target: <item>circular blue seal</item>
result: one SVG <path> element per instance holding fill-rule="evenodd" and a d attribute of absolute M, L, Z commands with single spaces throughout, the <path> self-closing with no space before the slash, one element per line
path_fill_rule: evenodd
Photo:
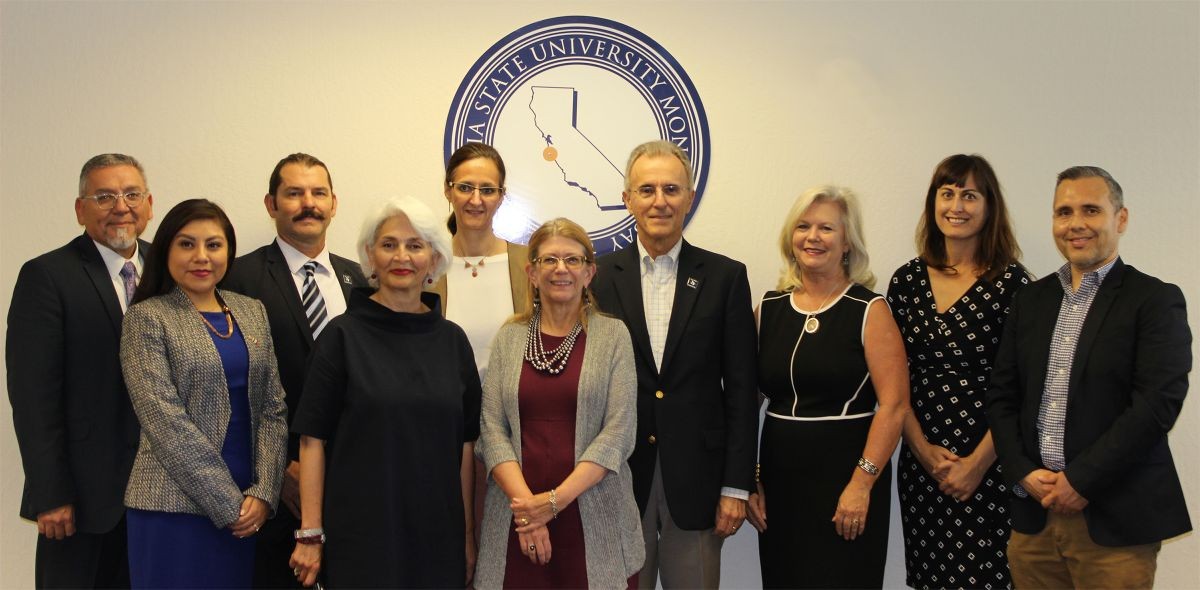
<path fill-rule="evenodd" d="M 494 232 L 504 239 L 523 243 L 544 220 L 565 216 L 587 229 L 599 255 L 633 244 L 636 233 L 635 223 L 622 202 L 626 157 L 635 146 L 654 139 L 670 140 L 689 155 L 696 186 L 695 202 L 684 223 L 689 223 L 702 198 L 709 167 L 709 130 L 704 108 L 692 82 L 674 57 L 654 40 L 625 24 L 597 17 L 567 16 L 538 21 L 520 28 L 494 44 L 471 67 L 456 92 L 447 117 L 444 146 L 444 160 L 466 142 L 485 142 L 497 148 L 506 160 L 508 195 L 494 218 Z"/>

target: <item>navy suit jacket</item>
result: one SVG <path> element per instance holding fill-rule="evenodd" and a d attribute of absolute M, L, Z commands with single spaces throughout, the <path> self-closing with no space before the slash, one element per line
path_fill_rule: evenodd
<path fill-rule="evenodd" d="M 110 531 L 124 515 L 123 496 L 138 443 L 139 431 L 122 376 L 118 353 L 123 313 L 107 269 L 93 240 L 84 233 L 64 246 L 26 262 L 20 270 L 10 305 L 6 345 L 7 385 L 25 478 L 19 515 L 33 521 L 39 513 L 65 504 L 74 504 L 76 528 L 82 532 L 96 534 Z M 150 244 L 139 240 L 139 250 L 145 258 L 150 256 Z"/>
<path fill-rule="evenodd" d="M 222 283 L 222 288 L 260 300 L 266 308 L 278 363 L 280 379 L 286 395 L 289 426 L 299 404 L 304 380 L 306 362 L 314 341 L 313 335 L 306 316 L 292 275 L 277 242 L 273 242 L 237 259 Z M 358 263 L 330 253 L 332 269 L 348 302 L 353 288 L 368 286 Z M 289 460 L 298 460 L 298 436 L 289 434 L 288 454 Z"/>
<path fill-rule="evenodd" d="M 629 461 L 633 477 L 634 492 L 640 509 L 645 512 L 656 460 L 660 456 L 664 491 L 673 520 L 684 530 L 713 528 L 721 487 L 731 487 L 753 492 L 757 420 L 757 341 L 745 265 L 736 261 L 695 247 L 684 241 L 680 249 L 676 289 L 660 372 L 655 366 L 643 307 L 639 253 L 634 245 L 601 258 L 592 288 L 601 311 L 623 319 L 632 337 L 638 378 L 636 447 Z"/>
<path fill-rule="evenodd" d="M 1142 273 L 1118 259 L 1103 281 L 1087 315 L 1076 347 L 1069 382 L 1064 444 L 1067 480 L 1089 502 L 1084 512 L 1092 540 L 1102 546 L 1124 546 L 1157 542 L 1191 530 L 1189 515 L 1166 436 L 1180 413 L 1188 387 L 1188 374 L 1191 368 L 1191 338 L 1183 295 L 1179 288 Z M 988 416 L 1004 476 L 1013 486 L 1035 469 L 1043 468 L 1038 438 L 1037 417 L 1043 394 L 1051 340 L 1064 294 L 1058 276 L 1054 273 L 1018 291 L 1008 317 L 987 395 Z M 1036 500 L 1012 496 L 1012 528 L 1033 535 L 1044 528 L 1047 513 Z"/>

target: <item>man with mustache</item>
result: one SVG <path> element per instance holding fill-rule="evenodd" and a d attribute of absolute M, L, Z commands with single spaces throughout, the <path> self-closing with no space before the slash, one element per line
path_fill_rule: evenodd
<path fill-rule="evenodd" d="M 326 251 L 326 233 L 337 211 L 337 199 L 327 167 L 321 160 L 304 153 L 294 153 L 279 161 L 271 174 L 264 204 L 277 229 L 277 240 L 239 258 L 224 281 L 223 287 L 262 300 L 267 310 L 282 384 L 285 390 L 290 422 L 299 403 L 303 383 L 305 362 L 315 339 L 330 319 L 344 312 L 351 289 L 368 285 L 358 264 Z M 295 544 L 293 531 L 300 528 L 298 438 L 292 435 L 289 439 L 289 464 L 282 483 L 281 501 L 288 509 L 282 509 L 259 531 L 254 586 L 260 588 L 299 587 L 288 563 Z"/>
<path fill-rule="evenodd" d="M 85 232 L 64 246 L 26 262 L 17 279 L 9 310 L 6 352 L 8 390 L 25 477 L 20 516 L 37 522 L 38 534 L 34 584 L 39 588 L 130 587 L 123 497 L 138 444 L 139 429 L 123 379 L 118 354 L 122 320 L 148 254 L 149 244 L 138 239 L 152 216 L 152 201 L 141 163 L 124 154 L 100 154 L 88 160 L 82 168 L 74 210 Z"/>

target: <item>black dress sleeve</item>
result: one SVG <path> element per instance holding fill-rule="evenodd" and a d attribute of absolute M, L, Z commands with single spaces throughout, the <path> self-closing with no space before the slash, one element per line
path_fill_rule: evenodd
<path fill-rule="evenodd" d="M 323 331 L 315 343 L 308 362 L 302 395 L 291 426 L 291 433 L 299 435 L 306 435 L 323 440 L 329 440 L 334 434 L 343 409 L 348 386 L 345 354 L 346 340 L 345 326 L 338 323 L 331 323 Z"/>
<path fill-rule="evenodd" d="M 466 335 L 460 329 L 458 333 L 458 352 L 460 380 L 462 387 L 462 400 L 464 427 L 464 441 L 476 441 L 480 434 L 480 424 L 482 389 L 479 375 L 474 362 L 474 354 Z"/>

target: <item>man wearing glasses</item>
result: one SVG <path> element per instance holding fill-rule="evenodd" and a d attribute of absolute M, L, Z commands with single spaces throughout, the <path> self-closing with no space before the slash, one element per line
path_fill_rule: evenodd
<path fill-rule="evenodd" d="M 89 159 L 82 168 L 74 209 L 85 233 L 64 246 L 26 262 L 19 273 L 9 311 L 6 350 L 7 381 L 16 434 L 26 477 L 19 515 L 37 522 L 38 535 L 34 581 L 38 588 L 129 587 L 123 496 L 138 443 L 138 425 L 124 384 L 118 354 L 122 320 L 149 252 L 149 244 L 138 239 L 152 216 L 152 202 L 142 166 L 135 158 L 120 154 L 102 154 Z"/>
<path fill-rule="evenodd" d="M 326 248 L 326 233 L 337 211 L 337 199 L 327 167 L 321 160 L 304 153 L 294 153 L 279 161 L 272 172 L 264 200 L 266 211 L 275 221 L 277 240 L 238 259 L 223 282 L 224 288 L 261 300 L 267 309 L 282 384 L 285 391 L 290 423 L 298 404 L 303 384 L 305 363 L 313 343 L 329 320 L 346 311 L 350 291 L 356 287 L 365 287 L 367 283 L 357 263 L 329 252 Z M 298 436 L 289 437 L 289 464 L 282 483 L 281 501 L 288 509 L 281 509 L 258 532 L 254 584 L 256 588 L 300 587 L 288 563 L 295 545 L 293 533 L 300 528 Z"/>
<path fill-rule="evenodd" d="M 639 587 L 653 590 L 660 572 L 664 588 L 717 588 L 720 578 L 720 550 L 725 538 L 735 533 L 746 516 L 746 500 L 754 485 L 757 387 L 756 338 L 745 265 L 723 256 L 697 248 L 683 239 L 683 227 L 696 195 L 688 157 L 672 142 L 653 141 L 634 148 L 627 165 L 623 201 L 637 224 L 637 245 L 599 259 L 593 289 L 601 310 L 625 320 L 633 340 L 638 378 L 637 442 L 629 461 L 646 543 L 646 562 L 639 575 Z"/>

